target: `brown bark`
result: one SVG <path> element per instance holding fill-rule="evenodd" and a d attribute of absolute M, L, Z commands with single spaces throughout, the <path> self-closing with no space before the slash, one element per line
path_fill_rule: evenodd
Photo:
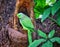
<path fill-rule="evenodd" d="M 23 43 L 25 41 L 25 43 L 27 42 L 27 35 L 13 29 L 12 28 L 6 28 L 8 30 L 8 34 L 10 39 L 11 39 L 11 41 L 18 42 L 18 43 Z M 23 39 L 21 40 L 21 39 Z M 23 41 L 22 41 L 23 40 Z"/>
<path fill-rule="evenodd" d="M 9 39 L 11 42 L 10 46 L 13 47 L 11 46 L 15 47 L 19 47 L 17 46 L 21 47 L 27 47 L 27 35 L 17 31 L 16 30 L 11 28 L 7 28 L 9 37 Z M 25 46 L 23 46 L 23 45 L 24 45 Z"/>
<path fill-rule="evenodd" d="M 13 26 L 13 21 L 12 23 L 13 19 L 10 17 L 14 17 L 12 15 L 14 11 L 14 9 L 15 5 L 14 7 L 15 0 L 6 0 L 8 1 L 4 0 L 0 0 L 0 47 L 23 47 L 27 47 L 27 35 L 19 32 L 20 31 L 17 31 L 11 28 Z M 6 27 L 8 23 L 10 27 L 10 28 L 8 27 L 7 29 Z M 10 19 L 11 19 L 11 20 L 10 21 Z M 26 38 L 25 39 L 25 37 L 26 37 Z M 24 40 L 25 40 L 25 41 L 24 42 Z M 23 45 L 24 45 L 25 46 L 23 46 Z"/>

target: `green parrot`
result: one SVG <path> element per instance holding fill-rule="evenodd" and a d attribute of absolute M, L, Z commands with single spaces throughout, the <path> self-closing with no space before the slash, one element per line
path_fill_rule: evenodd
<path fill-rule="evenodd" d="M 18 13 L 17 16 L 18 17 L 21 24 L 23 28 L 23 29 L 28 31 L 28 40 L 30 45 L 32 42 L 32 38 L 31 34 L 34 30 L 33 31 L 34 27 L 34 26 L 30 18 L 26 15 L 22 13 Z"/>

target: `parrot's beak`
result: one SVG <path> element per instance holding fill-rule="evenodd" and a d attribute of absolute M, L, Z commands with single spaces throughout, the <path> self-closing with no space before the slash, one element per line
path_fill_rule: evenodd
<path fill-rule="evenodd" d="M 19 13 L 18 12 L 17 17 L 21 19 L 24 15 L 23 13 Z"/>
<path fill-rule="evenodd" d="M 20 14 L 18 12 L 17 17 L 20 18 Z"/>

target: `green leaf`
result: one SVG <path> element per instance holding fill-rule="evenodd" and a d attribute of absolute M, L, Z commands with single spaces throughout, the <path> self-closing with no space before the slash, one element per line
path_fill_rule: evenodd
<path fill-rule="evenodd" d="M 44 9 L 43 8 L 35 7 L 34 10 L 34 15 L 37 20 L 42 13 L 43 13 Z M 42 9 L 42 10 L 41 11 L 41 9 Z"/>
<path fill-rule="evenodd" d="M 60 37 L 55 37 L 49 40 L 52 42 L 56 42 L 60 44 Z"/>
<path fill-rule="evenodd" d="M 50 0 L 50 2 L 55 3 L 57 1 L 55 0 Z"/>
<path fill-rule="evenodd" d="M 35 5 L 37 2 L 38 1 L 34 0 Z"/>
<path fill-rule="evenodd" d="M 35 13 L 35 18 L 38 19 L 40 14 L 41 13 Z"/>
<path fill-rule="evenodd" d="M 47 35 L 43 32 L 40 30 L 36 31 L 38 32 L 38 35 L 46 39 L 47 37 Z"/>
<path fill-rule="evenodd" d="M 53 6 L 51 10 L 53 12 L 51 12 L 53 16 L 60 8 L 60 0 L 56 2 Z"/>
<path fill-rule="evenodd" d="M 49 5 L 50 6 L 56 2 L 56 0 L 46 0 L 46 5 Z"/>
<path fill-rule="evenodd" d="M 56 22 L 60 27 L 60 11 L 56 16 Z"/>
<path fill-rule="evenodd" d="M 34 10 L 35 18 L 38 19 L 40 14 L 40 13 L 35 7 Z"/>
<path fill-rule="evenodd" d="M 41 22 L 43 22 L 48 16 L 49 18 L 50 10 L 51 8 L 49 8 L 45 10 L 42 16 Z"/>
<path fill-rule="evenodd" d="M 53 47 L 53 46 L 52 42 L 48 41 L 44 43 L 44 45 L 43 43 L 41 47 Z"/>
<path fill-rule="evenodd" d="M 40 44 L 46 41 L 45 39 L 38 39 L 40 40 L 35 40 L 27 47 L 36 47 Z"/>
<path fill-rule="evenodd" d="M 40 13 L 38 9 L 36 8 L 34 8 L 34 12 Z"/>
<path fill-rule="evenodd" d="M 50 1 L 51 0 L 46 0 L 46 4 L 48 5 Z"/>
<path fill-rule="evenodd" d="M 55 32 L 55 30 L 51 30 L 49 34 L 48 33 L 48 38 L 52 38 L 54 36 Z"/>
<path fill-rule="evenodd" d="M 45 0 L 39 1 L 41 0 L 34 0 L 35 4 L 34 9 L 35 18 L 38 19 L 41 14 L 43 13 L 45 4 Z M 41 5 L 41 3 L 42 3 L 42 4 Z"/>
<path fill-rule="evenodd" d="M 38 7 L 39 5 L 42 9 L 43 8 L 46 6 L 46 0 L 36 0 L 37 2 L 36 6 Z"/>

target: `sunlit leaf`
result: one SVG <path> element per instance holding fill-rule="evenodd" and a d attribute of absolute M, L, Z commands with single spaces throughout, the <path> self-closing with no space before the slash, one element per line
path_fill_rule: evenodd
<path fill-rule="evenodd" d="M 49 34 L 48 33 L 48 38 L 52 38 L 54 36 L 55 32 L 55 30 L 51 30 Z"/>
<path fill-rule="evenodd" d="M 40 14 L 41 13 L 35 13 L 35 18 L 38 19 Z"/>
<path fill-rule="evenodd" d="M 40 44 L 46 41 L 45 39 L 38 39 L 40 40 L 35 40 L 27 47 L 36 47 Z"/>
<path fill-rule="evenodd" d="M 50 0 L 50 2 L 55 3 L 57 1 L 55 0 Z"/>
<path fill-rule="evenodd" d="M 60 44 L 60 37 L 55 37 L 49 40 L 52 42 L 56 42 Z"/>
<path fill-rule="evenodd" d="M 43 13 L 44 9 L 43 8 L 35 7 L 34 10 L 34 16 L 37 20 L 42 13 Z M 41 11 L 41 9 L 42 9 L 42 10 Z"/>
<path fill-rule="evenodd" d="M 34 14 L 36 19 L 38 19 L 38 18 L 40 14 L 40 12 L 36 9 L 34 7 Z"/>
<path fill-rule="evenodd" d="M 36 6 L 38 7 L 39 5 L 42 9 L 43 8 L 46 6 L 46 0 L 36 0 L 37 2 Z"/>
<path fill-rule="evenodd" d="M 38 32 L 38 35 L 44 38 L 47 38 L 47 35 L 43 32 L 40 30 L 36 31 Z"/>
<path fill-rule="evenodd" d="M 46 5 L 52 6 L 56 1 L 57 0 L 46 0 Z"/>
<path fill-rule="evenodd" d="M 53 47 L 53 46 L 52 42 L 48 41 L 46 42 L 43 44 L 42 43 L 42 47 Z"/>

